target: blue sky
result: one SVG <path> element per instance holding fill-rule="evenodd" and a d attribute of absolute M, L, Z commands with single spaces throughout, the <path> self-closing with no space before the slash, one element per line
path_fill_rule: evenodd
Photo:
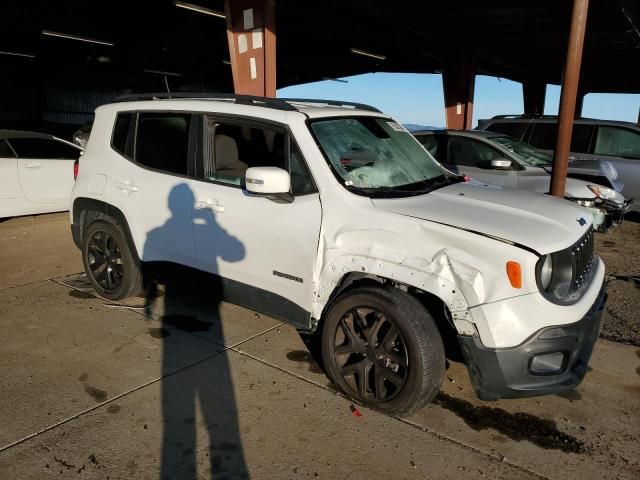
<path fill-rule="evenodd" d="M 284 97 L 320 98 L 361 102 L 370 104 L 391 115 L 400 122 L 434 126 L 444 126 L 445 122 L 443 93 L 441 76 L 436 74 L 372 73 L 343 78 L 347 83 L 328 80 L 278 89 L 277 96 Z M 479 76 L 476 79 L 473 127 L 476 127 L 478 118 L 487 118 L 499 114 L 516 114 L 523 113 L 522 84 L 494 77 Z M 588 94 L 584 101 L 583 116 L 637 122 L 640 105 L 640 94 Z M 556 114 L 559 103 L 560 86 L 548 85 L 545 106 L 545 114 Z"/>

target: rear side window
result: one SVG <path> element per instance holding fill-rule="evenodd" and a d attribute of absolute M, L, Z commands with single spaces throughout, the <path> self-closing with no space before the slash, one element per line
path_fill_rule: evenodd
<path fill-rule="evenodd" d="M 623 157 L 640 159 L 640 133 L 628 129 L 616 127 L 604 126 L 599 126 L 598 131 L 597 140 L 595 145 L 594 154 L 617 156 Z"/>
<path fill-rule="evenodd" d="M 15 156 L 9 146 L 5 140 L 0 140 L 0 157 L 7 158 L 15 158 Z"/>
<path fill-rule="evenodd" d="M 54 140 L 38 138 L 16 138 L 8 140 L 16 152 L 19 158 L 48 159 L 77 159 L 80 155 L 79 150 L 62 142 Z"/>
<path fill-rule="evenodd" d="M 554 150 L 555 148 L 557 136 L 557 124 L 553 123 L 534 123 L 531 136 L 528 142 L 537 148 L 549 150 Z"/>
<path fill-rule="evenodd" d="M 118 152 L 123 155 L 126 155 L 128 134 L 133 114 L 131 113 L 122 113 L 117 116 L 114 128 L 112 140 L 112 147 Z"/>
<path fill-rule="evenodd" d="M 524 137 L 526 130 L 530 123 L 522 122 L 496 122 L 498 123 L 493 123 L 486 127 L 485 130 L 505 134 L 513 138 L 520 140 Z"/>
<path fill-rule="evenodd" d="M 531 144 L 538 148 L 546 150 L 554 150 L 556 146 L 558 128 L 556 123 L 534 123 L 533 130 L 529 142 Z M 594 126 L 586 124 L 573 124 L 572 137 L 570 151 L 580 153 L 588 152 Z"/>
<path fill-rule="evenodd" d="M 572 139 L 570 149 L 570 151 L 578 153 L 584 153 L 588 152 L 593 132 L 593 125 L 583 124 L 574 124 L 572 132 Z"/>
<path fill-rule="evenodd" d="M 136 143 L 134 159 L 137 163 L 160 171 L 183 175 L 187 175 L 188 169 L 189 134 L 191 115 L 179 113 L 161 113 L 149 112 L 139 114 L 136 137 Z"/>

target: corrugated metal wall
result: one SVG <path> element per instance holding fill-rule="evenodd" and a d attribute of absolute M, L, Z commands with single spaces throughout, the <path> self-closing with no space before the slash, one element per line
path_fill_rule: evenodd
<path fill-rule="evenodd" d="M 57 87 L 46 87 L 44 97 L 44 106 L 42 114 L 42 122 L 69 125 L 82 125 L 92 121 L 94 116 L 94 112 L 97 107 L 103 104 L 112 102 L 116 98 L 117 94 L 113 91 L 99 90 L 86 90 L 68 89 Z"/>

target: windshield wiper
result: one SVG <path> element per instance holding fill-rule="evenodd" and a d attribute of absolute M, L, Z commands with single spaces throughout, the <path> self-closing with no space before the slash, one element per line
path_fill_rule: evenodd
<path fill-rule="evenodd" d="M 410 184 L 395 186 L 365 187 L 358 187 L 351 185 L 347 185 L 346 188 L 357 193 L 369 196 L 384 197 L 412 196 L 424 194 L 453 183 L 457 183 L 456 178 L 450 178 L 444 174 L 440 176 Z"/>

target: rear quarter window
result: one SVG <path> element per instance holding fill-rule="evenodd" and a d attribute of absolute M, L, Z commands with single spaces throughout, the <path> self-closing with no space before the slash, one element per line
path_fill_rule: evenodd
<path fill-rule="evenodd" d="M 594 154 L 606 155 L 640 159 L 640 133 L 625 128 L 606 126 L 599 126 L 598 131 L 597 138 L 594 150 Z"/>
<path fill-rule="evenodd" d="M 112 136 L 112 148 L 122 155 L 126 155 L 128 134 L 133 113 L 122 113 L 117 115 Z"/>

